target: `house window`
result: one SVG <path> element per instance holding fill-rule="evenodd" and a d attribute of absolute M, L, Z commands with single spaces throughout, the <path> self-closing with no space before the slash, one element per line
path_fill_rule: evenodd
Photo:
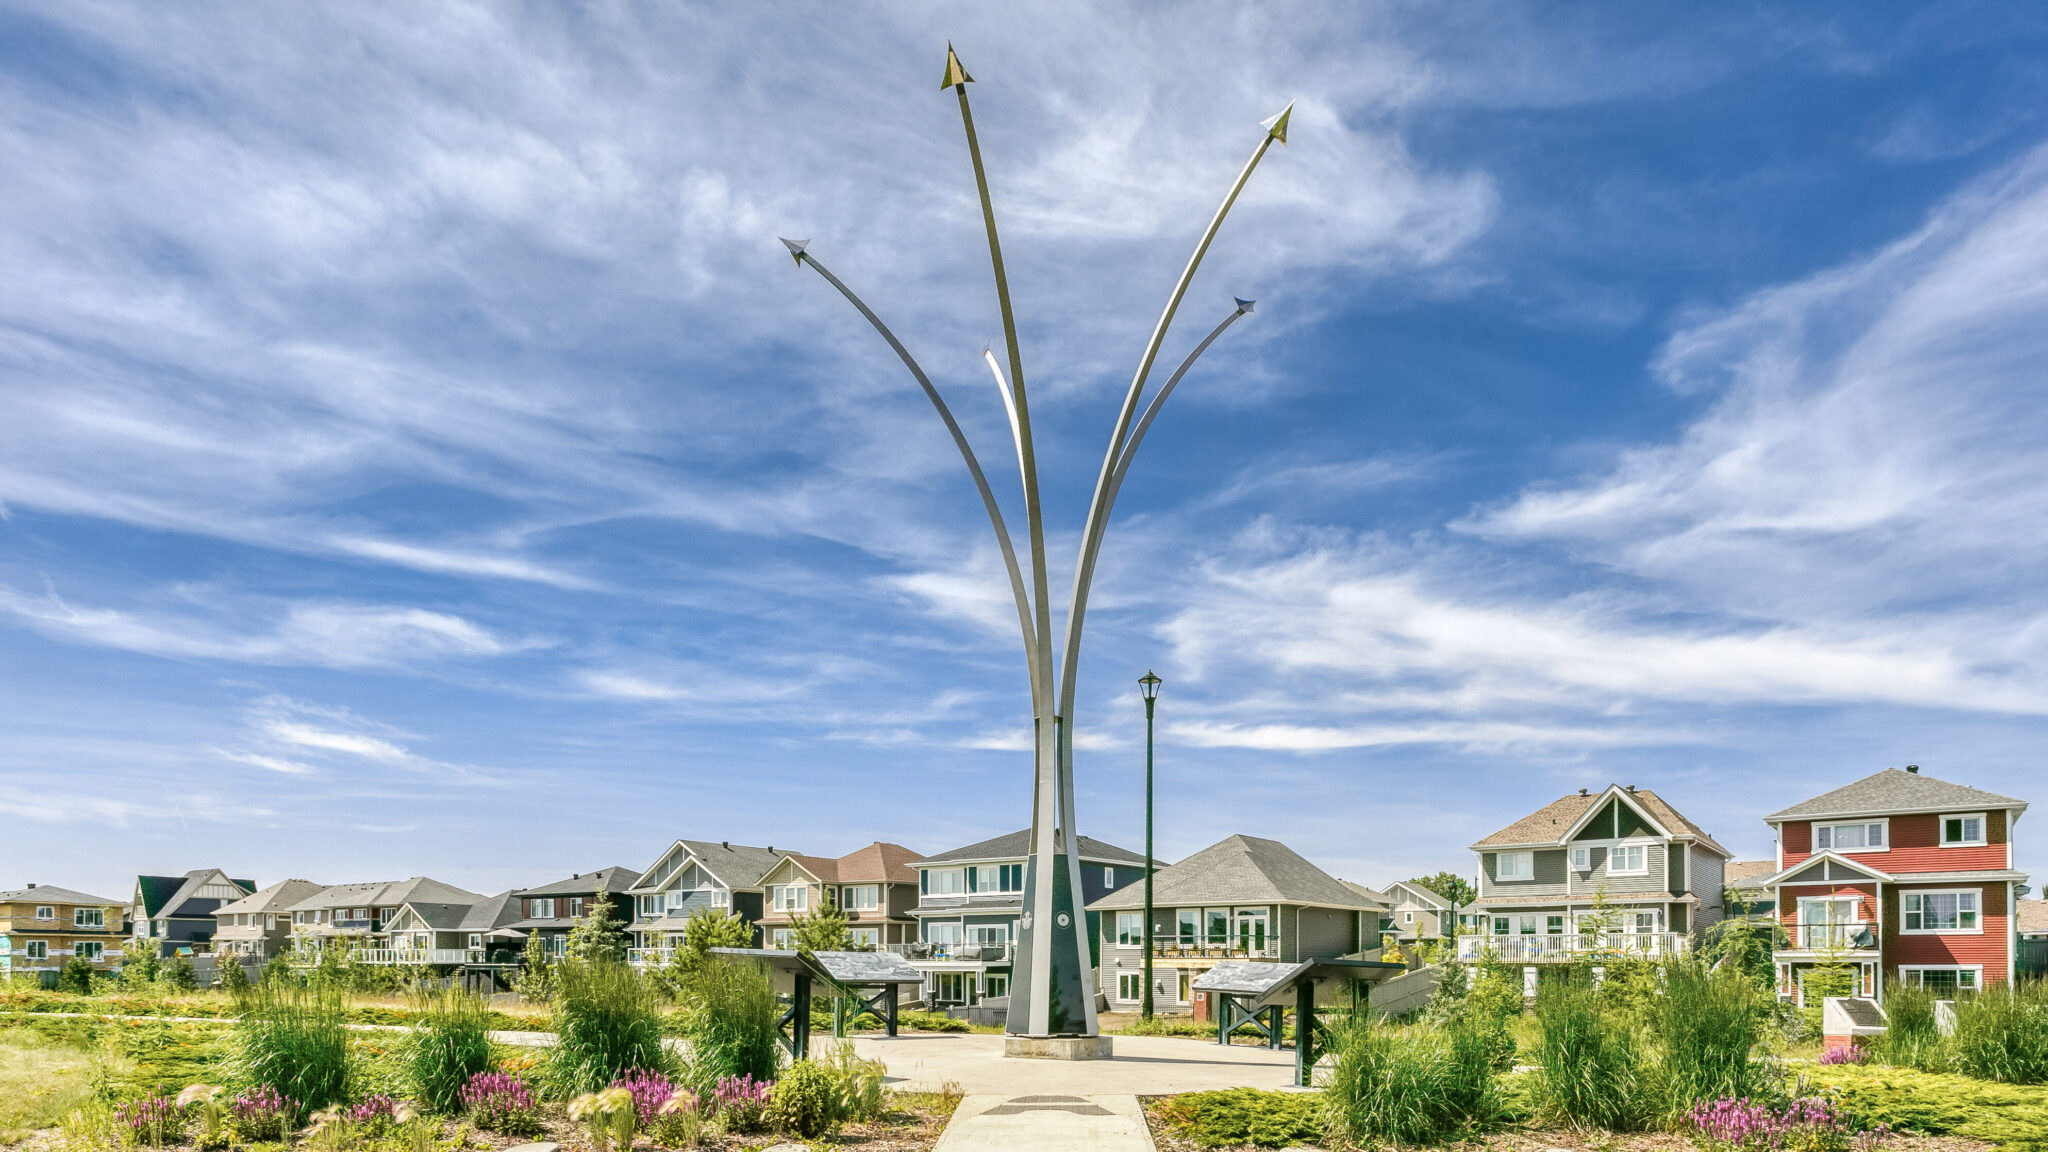
<path fill-rule="evenodd" d="M 1103 869 L 1103 883 L 1105 888 L 1113 890 L 1116 886 L 1114 868 L 1106 865 Z"/>
<path fill-rule="evenodd" d="M 1118 999 L 1128 1001 L 1137 1001 L 1142 999 L 1143 983 L 1142 973 L 1119 973 L 1118 980 Z"/>
<path fill-rule="evenodd" d="M 1137 946 L 1143 943 L 1144 926 L 1142 913 L 1132 912 L 1117 912 L 1116 917 L 1116 943 L 1125 946 Z"/>
<path fill-rule="evenodd" d="M 468 940 L 467 947 L 471 949 L 479 949 L 483 947 L 483 937 L 481 933 L 473 933 L 468 935 Z"/>
<path fill-rule="evenodd" d="M 955 1004 L 964 1004 L 969 1001 L 973 978 L 972 973 L 956 972 L 935 973 L 935 997 L 940 1003 Z"/>
<path fill-rule="evenodd" d="M 1577 871 L 1590 871 L 1590 847 L 1573 847 L 1571 851 L 1570 859 L 1572 868 Z"/>
<path fill-rule="evenodd" d="M 874 885 L 848 886 L 844 891 L 842 907 L 849 910 L 862 911 L 877 910 L 879 903 L 879 886 Z"/>
<path fill-rule="evenodd" d="M 1910 892 L 1903 894 L 1903 931 L 1910 933 L 1928 932 L 1976 933 L 1981 931 L 1979 913 L 1979 893 L 1975 891 L 1950 891 L 1946 892 Z"/>
<path fill-rule="evenodd" d="M 998 867 L 998 891 L 1005 893 L 1021 893 L 1024 889 L 1024 876 L 1025 866 L 1021 864 L 1005 864 Z"/>
<path fill-rule="evenodd" d="M 1204 909 L 1206 925 L 1206 943 L 1213 945 L 1225 945 L 1229 943 L 1229 909 Z"/>
<path fill-rule="evenodd" d="M 988 974 L 983 976 L 983 996 L 988 997 L 999 997 L 1007 995 L 1009 976 L 1001 974 Z"/>
<path fill-rule="evenodd" d="M 1181 945 L 1196 945 L 1199 933 L 1200 911 L 1195 909 L 1179 909 L 1176 915 L 1177 940 Z"/>
<path fill-rule="evenodd" d="M 962 924 L 958 921 L 926 921 L 923 926 L 924 938 L 926 942 L 938 945 L 958 945 L 962 938 Z"/>
<path fill-rule="evenodd" d="M 965 930 L 965 936 L 968 943 L 979 946 L 1000 948 L 1006 945 L 1008 941 L 1009 930 L 1007 925 L 968 925 Z"/>
<path fill-rule="evenodd" d="M 1638 912 L 1633 915 L 1634 923 L 1634 931 L 1640 935 L 1653 934 L 1657 929 L 1657 914 L 1653 912 Z"/>
<path fill-rule="evenodd" d="M 1494 935 L 1508 935 L 1511 929 L 1510 918 L 1503 916 L 1495 916 L 1492 921 Z"/>
<path fill-rule="evenodd" d="M 55 921 L 55 911 L 53 906 L 37 906 L 35 912 L 35 919 L 41 921 Z"/>
<path fill-rule="evenodd" d="M 642 895 L 638 897 L 638 909 L 641 916 L 646 917 L 660 916 L 664 910 L 665 898 L 662 894 Z"/>
<path fill-rule="evenodd" d="M 582 918 L 585 908 L 585 898 L 579 896 L 568 898 L 566 916 L 573 918 Z"/>
<path fill-rule="evenodd" d="M 1985 830 L 1986 816 L 1982 813 L 1944 815 L 1940 819 L 1942 846 L 1958 846 L 1981 845 L 1986 843 Z"/>
<path fill-rule="evenodd" d="M 38 940 L 29 940 L 25 946 L 26 958 L 30 960 L 46 960 L 48 955 L 48 945 L 46 941 Z"/>
<path fill-rule="evenodd" d="M 794 929 L 777 929 L 772 932 L 770 948 L 779 949 L 789 949 L 795 946 L 796 935 Z"/>
<path fill-rule="evenodd" d="M 947 869 L 943 870 L 931 870 L 926 873 L 928 880 L 927 892 L 936 895 L 958 895 L 964 893 L 964 872 L 960 869 Z"/>
<path fill-rule="evenodd" d="M 801 884 L 773 886 L 774 909 L 778 911 L 804 911 L 807 906 L 807 886 Z"/>
<path fill-rule="evenodd" d="M 1858 852 L 1863 851 L 1885 851 L 1887 842 L 1887 821 L 1824 825 L 1814 825 L 1814 846 L 1816 851 Z"/>
<path fill-rule="evenodd" d="M 1565 917 L 1560 914 L 1546 916 L 1546 934 L 1557 935 L 1563 934 Z"/>
<path fill-rule="evenodd" d="M 74 913 L 74 926 L 81 928 L 104 928 L 104 910 L 99 908 L 75 908 Z"/>
<path fill-rule="evenodd" d="M 1502 852 L 1496 856 L 1496 879 L 1504 881 L 1513 880 L 1517 881 L 1533 879 L 1533 852 Z"/>
<path fill-rule="evenodd" d="M 1646 875 L 1648 870 L 1648 855 L 1647 844 L 1623 844 L 1614 846 L 1609 853 L 1607 870 L 1609 875 Z"/>
<path fill-rule="evenodd" d="M 1981 969 L 1976 967 L 1946 966 L 1911 967 L 1902 966 L 1899 971 L 1902 982 L 1908 985 L 1925 988 L 1936 993 L 1937 998 L 1953 998 L 1958 992 L 1976 992 L 1981 986 Z"/>
<path fill-rule="evenodd" d="M 1414 913 L 1411 911 L 1404 911 L 1402 914 L 1402 923 L 1412 925 L 1414 922 Z"/>
<path fill-rule="evenodd" d="M 856 950 L 872 950 L 878 948 L 880 943 L 880 929 L 875 927 L 851 929 L 850 934 L 851 943 Z"/>
<path fill-rule="evenodd" d="M 550 919 L 555 917 L 555 901 L 551 898 L 536 898 L 529 901 L 529 918 L 540 919 Z"/>

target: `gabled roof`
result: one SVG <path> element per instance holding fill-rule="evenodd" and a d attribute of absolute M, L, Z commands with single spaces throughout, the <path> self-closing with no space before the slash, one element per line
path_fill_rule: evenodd
<path fill-rule="evenodd" d="M 136 881 L 136 896 L 147 917 L 154 917 L 159 911 L 170 903 L 171 899 L 185 884 L 187 876 L 138 875 Z"/>
<path fill-rule="evenodd" d="M 776 873 L 785 869 L 800 869 L 814 879 L 826 885 L 839 883 L 838 862 L 832 859 L 793 853 L 784 856 L 775 868 L 761 878 L 763 882 Z"/>
<path fill-rule="evenodd" d="M 216 916 L 236 914 L 284 911 L 326 887 L 304 879 L 288 879 L 268 886 L 239 901 L 224 905 L 215 912 Z"/>
<path fill-rule="evenodd" d="M 334 885 L 321 888 L 286 908 L 273 909 L 278 911 L 322 909 L 340 907 L 393 907 L 416 902 L 456 904 L 467 906 L 481 900 L 483 896 L 425 877 L 413 877 L 405 880 Z"/>
<path fill-rule="evenodd" d="M 519 919 L 522 906 L 517 891 L 508 891 L 487 897 L 470 907 L 455 928 L 459 930 L 471 932 L 484 932 L 501 928 Z"/>
<path fill-rule="evenodd" d="M 1029 830 L 1026 829 L 923 858 L 916 863 L 923 865 L 942 863 L 1013 859 L 1022 859 L 1030 855 Z M 1146 863 L 1143 856 L 1082 835 L 1078 837 L 1079 858 L 1084 861 L 1125 864 L 1141 867 Z"/>
<path fill-rule="evenodd" d="M 588 873 L 579 873 L 569 878 L 532 888 L 518 890 L 515 894 L 522 897 L 537 896 L 593 894 L 600 891 L 622 894 L 630 890 L 639 880 L 641 873 L 619 866 L 613 866 Z"/>
<path fill-rule="evenodd" d="M 1236 834 L 1154 874 L 1155 906 L 1280 903 L 1378 911 L 1380 906 L 1361 895 L 1353 887 L 1321 870 L 1279 841 Z M 1139 880 L 1088 905 L 1091 911 L 1143 907 L 1143 884 Z"/>
<path fill-rule="evenodd" d="M 1867 863 L 1830 851 L 1824 851 L 1807 857 L 1757 882 L 1761 886 L 1774 886 L 1788 882 L 1854 882 L 1867 879 L 1881 882 L 1895 879 L 1892 875 Z"/>
<path fill-rule="evenodd" d="M 1440 908 L 1448 908 L 1451 902 L 1440 894 L 1422 885 L 1408 881 L 1398 881 L 1388 885 L 1386 892 L 1389 897 L 1393 896 L 1397 889 L 1410 894 L 1422 903 Z"/>
<path fill-rule="evenodd" d="M 1378 910 L 1385 911 L 1391 909 L 1394 903 L 1388 894 L 1347 880 L 1340 880 L 1344 885 L 1369 902 L 1377 906 Z"/>
<path fill-rule="evenodd" d="M 1730 861 L 1724 867 L 1724 878 L 1723 882 L 1725 886 L 1756 886 L 1779 870 L 1775 860 L 1756 860 L 1754 861 Z"/>
<path fill-rule="evenodd" d="M 127 901 L 113 900 L 51 885 L 39 885 L 33 888 L 25 888 L 7 892 L 0 892 L 0 901 L 6 902 L 93 905 L 111 907 L 126 907 Z"/>
<path fill-rule="evenodd" d="M 877 841 L 839 858 L 836 862 L 839 883 L 880 883 L 884 882 L 917 883 L 917 875 L 911 863 L 924 859 L 919 854 L 899 844 Z"/>
<path fill-rule="evenodd" d="M 142 880 L 157 881 L 171 879 L 178 881 L 177 887 L 166 897 L 153 906 L 145 904 L 151 917 L 161 913 L 171 917 L 201 917 L 212 916 L 219 906 L 235 901 L 208 896 L 202 899 L 219 902 L 208 908 L 187 908 L 188 902 L 200 898 L 198 892 L 216 876 L 242 891 L 243 895 L 256 891 L 254 881 L 230 878 L 221 869 L 196 869 L 176 878 L 154 877 L 138 877 L 138 890 L 142 889 Z"/>
<path fill-rule="evenodd" d="M 660 854 L 636 884 L 651 886 L 667 878 L 656 875 L 661 865 L 680 849 L 705 871 L 729 889 L 759 888 L 762 879 L 788 853 L 769 846 L 764 848 L 730 843 L 678 839 Z"/>
<path fill-rule="evenodd" d="M 474 905 L 470 902 L 455 903 L 439 902 L 407 901 L 403 907 L 411 909 L 418 918 L 429 927 L 438 930 L 457 930 Z"/>
<path fill-rule="evenodd" d="M 1989 809 L 2026 808 L 2026 802 L 1902 769 L 1889 768 L 1765 817 L 1766 822 L 1836 816 L 1882 815 L 1893 813 Z"/>
<path fill-rule="evenodd" d="M 1725 858 L 1732 855 L 1708 834 L 1653 791 L 1611 785 L 1605 790 L 1565 796 L 1469 846 L 1474 851 L 1492 847 L 1562 844 L 1611 797 L 1635 807 L 1654 823 L 1661 826 L 1674 836 L 1689 836 Z"/>

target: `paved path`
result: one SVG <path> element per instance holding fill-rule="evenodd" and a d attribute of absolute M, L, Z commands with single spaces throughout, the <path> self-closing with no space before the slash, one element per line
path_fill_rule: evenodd
<path fill-rule="evenodd" d="M 1155 1149 L 1136 1096 L 1127 1094 L 1088 1094 L 1031 1093 L 1022 1095 L 975 1094 L 965 1097 L 935 1146 L 935 1152 L 1013 1152 L 1025 1149 L 1042 1152 L 1151 1152 Z"/>
<path fill-rule="evenodd" d="M 1114 1059 L 1103 1061 L 1070 1061 L 1004 1058 L 1002 1036 L 979 1034 L 906 1034 L 898 1037 L 862 1036 L 853 1040 L 859 1055 L 885 1062 L 891 1088 L 924 1089 L 952 1083 L 968 1094 L 1014 1095 L 1035 1094 L 1083 1095 L 1102 1094 L 1158 1095 L 1234 1087 L 1283 1088 L 1292 1081 L 1293 1052 L 1237 1045 L 1227 1047 L 1197 1040 L 1167 1037 L 1114 1036 Z"/>

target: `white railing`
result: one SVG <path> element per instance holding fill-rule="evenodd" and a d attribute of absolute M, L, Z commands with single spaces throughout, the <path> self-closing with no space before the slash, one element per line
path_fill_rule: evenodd
<path fill-rule="evenodd" d="M 1847 923 L 1843 924 L 1801 924 L 1796 927 L 1794 941 L 1797 950 L 1810 951 L 1845 950 L 1850 951 L 1875 949 L 1874 925 L 1866 923 Z"/>
<path fill-rule="evenodd" d="M 1187 940 L 1175 935 L 1164 935 L 1153 938 L 1153 957 L 1164 959 L 1277 959 L 1281 953 L 1278 938 L 1270 937 L 1263 941 L 1247 939 L 1207 942 Z M 1138 942 L 1119 939 L 1118 947 L 1136 947 Z"/>
<path fill-rule="evenodd" d="M 1570 960 L 1598 960 L 1604 956 L 1668 957 L 1686 954 L 1690 939 L 1683 933 L 1616 932 L 1604 933 L 1523 934 L 1517 935 L 1471 935 L 1458 937 L 1458 959 L 1469 961 L 1478 960 L 1490 953 L 1493 958 L 1506 963 L 1556 962 Z"/>
<path fill-rule="evenodd" d="M 364 948 L 352 952 L 352 958 L 359 963 L 381 965 L 455 964 L 483 963 L 485 959 L 486 949 L 448 948 L 414 949 Z"/>
<path fill-rule="evenodd" d="M 1013 960 L 1014 943 L 993 944 L 975 943 L 928 943 L 921 943 L 884 945 L 882 950 L 898 953 L 913 961 L 965 963 L 1009 963 Z"/>
<path fill-rule="evenodd" d="M 636 947 L 627 949 L 628 964 L 637 967 L 655 967 L 666 966 L 670 961 L 675 949 L 671 948 L 640 948 Z"/>

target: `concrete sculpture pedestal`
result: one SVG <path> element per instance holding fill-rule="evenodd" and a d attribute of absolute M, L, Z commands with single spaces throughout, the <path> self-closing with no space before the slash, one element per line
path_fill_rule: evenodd
<path fill-rule="evenodd" d="M 1004 1057 L 1075 1061 L 1107 1059 L 1113 1058 L 1111 1037 L 1106 1035 L 1059 1037 L 1033 1037 L 1009 1035 L 1005 1037 Z"/>

